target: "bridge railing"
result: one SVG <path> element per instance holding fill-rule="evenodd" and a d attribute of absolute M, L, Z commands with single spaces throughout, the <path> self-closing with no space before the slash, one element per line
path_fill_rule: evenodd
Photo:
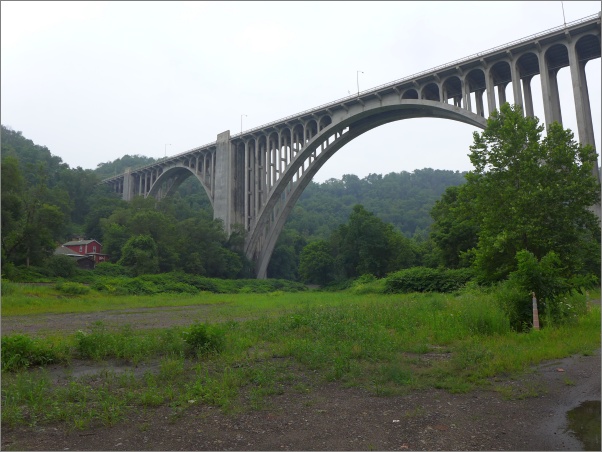
<path fill-rule="evenodd" d="M 247 134 L 252 133 L 297 117 L 322 110 L 326 108 L 335 106 L 358 97 L 376 92 L 380 90 L 404 83 L 424 75 L 430 74 L 477 58 L 486 56 L 508 47 L 532 40 L 549 34 L 558 31 L 593 20 L 595 18 L 600 18 L 602 13 L 595 14 L 522 38 L 450 62 L 386 83 L 337 100 L 326 103 L 319 106 L 264 124 L 231 136 L 234 138 L 239 138 Z M 135 169 L 134 171 L 138 171 L 155 166 L 163 162 L 177 158 L 183 155 L 215 145 L 215 141 L 177 154 L 164 161 L 143 166 Z M 118 176 L 103 180 L 103 182 L 118 178 Z"/>

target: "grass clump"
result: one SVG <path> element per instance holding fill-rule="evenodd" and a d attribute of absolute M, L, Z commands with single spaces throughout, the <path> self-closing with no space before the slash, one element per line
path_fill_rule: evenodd
<path fill-rule="evenodd" d="M 214 325 L 209 325 L 202 323 L 195 323 L 182 333 L 183 339 L 186 344 L 186 353 L 190 356 L 197 356 L 212 353 L 218 353 L 223 349 L 225 337 L 223 330 Z"/>
<path fill-rule="evenodd" d="M 55 288 L 59 291 L 66 294 L 75 295 L 84 295 L 90 293 L 90 288 L 84 284 L 73 282 L 60 281 L 56 283 Z"/>
<path fill-rule="evenodd" d="M 63 352 L 48 345 L 47 342 L 37 339 L 22 334 L 11 335 L 3 336 L 1 342 L 1 351 L 2 371 L 13 371 L 25 369 L 34 366 L 41 366 L 66 360 Z"/>

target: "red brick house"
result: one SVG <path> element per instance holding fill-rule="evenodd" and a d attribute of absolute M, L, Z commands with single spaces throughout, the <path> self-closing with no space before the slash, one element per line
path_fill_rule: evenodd
<path fill-rule="evenodd" d="M 97 241 L 93 239 L 89 240 L 84 240 L 80 239 L 78 240 L 74 240 L 65 243 L 61 246 L 69 249 L 75 253 L 93 258 L 95 264 L 109 260 L 109 256 L 105 254 L 102 254 L 102 245 Z"/>

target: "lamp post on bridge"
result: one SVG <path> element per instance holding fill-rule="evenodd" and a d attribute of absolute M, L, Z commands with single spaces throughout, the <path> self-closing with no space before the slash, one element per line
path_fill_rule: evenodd
<path fill-rule="evenodd" d="M 357 94 L 359 98 L 359 91 L 360 93 L 359 86 L 359 73 L 365 74 L 363 73 L 365 72 L 357 70 L 356 73 L 357 90 Z"/>
<path fill-rule="evenodd" d="M 241 114 L 241 136 L 243 131 L 242 120 L 243 116 L 247 117 L 249 115 L 243 114 Z"/>
<path fill-rule="evenodd" d="M 561 4 L 563 15 L 563 19 L 565 29 L 566 27 L 566 21 L 564 9 L 563 3 L 561 0 Z"/>
<path fill-rule="evenodd" d="M 164 157 L 166 158 L 166 147 L 169 145 L 171 146 L 171 144 L 166 144 L 165 145 L 165 153 Z"/>

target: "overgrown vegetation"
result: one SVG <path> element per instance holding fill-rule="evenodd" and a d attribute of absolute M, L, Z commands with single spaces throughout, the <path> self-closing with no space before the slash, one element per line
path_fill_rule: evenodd
<path fill-rule="evenodd" d="M 62 336 L 55 333 L 42 339 L 19 334 L 2 337 L 2 426 L 41 425 L 58 421 L 79 430 L 100 424 L 113 425 L 126 417 L 130 411 L 166 405 L 174 417 L 195 404 L 209 404 L 227 411 L 260 409 L 268 404 L 270 395 L 290 391 L 307 391 L 324 381 L 336 381 L 344 385 L 361 387 L 381 396 L 437 387 L 452 392 L 465 392 L 478 387 L 487 387 L 507 392 L 507 388 L 497 385 L 495 376 L 517 374 L 542 361 L 576 353 L 591 354 L 600 347 L 600 305 L 591 305 L 578 316 L 565 318 L 540 331 L 517 333 L 511 327 L 509 318 L 494 291 L 486 292 L 472 286 L 453 294 L 410 294 L 406 295 L 356 294 L 359 287 L 377 289 L 381 280 L 363 276 L 348 291 L 336 293 L 309 292 L 272 295 L 254 295 L 250 303 L 246 294 L 229 295 L 226 314 L 219 323 L 192 322 L 189 326 L 152 330 L 136 330 L 129 326 L 110 328 L 102 323 L 95 323 L 85 330 Z M 57 384 L 43 368 L 50 363 L 65 365 L 67 373 L 74 360 L 102 363 L 115 361 L 132 364 L 131 370 L 118 373 L 108 370 L 81 377 L 69 377 L 67 384 Z M 46 313 L 62 301 L 49 297 L 44 299 Z M 73 307 L 90 304 L 84 295 L 71 300 Z M 161 295 L 138 297 L 141 305 Z M 247 320 L 239 320 L 244 304 Z M 213 309 L 223 311 L 221 304 L 213 304 Z M 197 303 L 208 301 L 197 295 Z M 300 375 L 306 383 L 299 387 Z"/>

